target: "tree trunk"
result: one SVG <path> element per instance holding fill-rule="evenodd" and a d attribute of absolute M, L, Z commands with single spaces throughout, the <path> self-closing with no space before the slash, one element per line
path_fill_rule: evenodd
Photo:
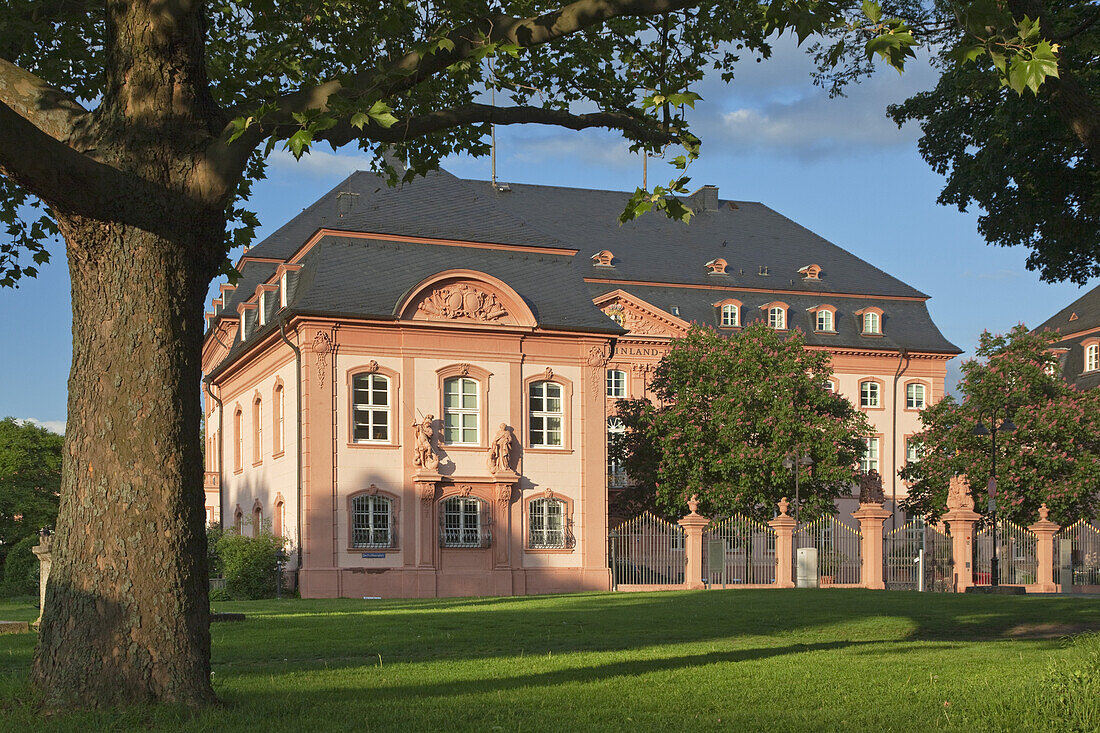
<path fill-rule="evenodd" d="M 198 706 L 214 702 L 209 663 L 210 640 L 201 455 L 199 440 L 200 408 L 199 397 L 203 299 L 214 267 L 195 253 L 221 250 L 209 245 L 222 239 L 225 221 L 191 222 L 168 213 L 180 236 L 167 238 L 130 227 L 62 215 L 58 216 L 68 247 L 73 309 L 73 359 L 69 381 L 68 414 L 59 518 L 54 539 L 54 558 L 32 676 L 48 707 L 125 705 L 156 701 Z"/>

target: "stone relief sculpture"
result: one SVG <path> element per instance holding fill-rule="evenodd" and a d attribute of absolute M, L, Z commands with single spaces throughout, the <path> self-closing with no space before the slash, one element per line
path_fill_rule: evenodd
<path fill-rule="evenodd" d="M 513 437 L 510 429 L 505 423 L 501 423 L 497 433 L 490 445 L 487 462 L 490 473 L 506 472 L 511 471 L 513 444 Z"/>
<path fill-rule="evenodd" d="M 413 424 L 415 436 L 414 465 L 424 470 L 433 471 L 439 467 L 439 458 L 431 442 L 434 432 L 432 425 L 434 415 L 427 414 L 421 422 Z"/>
<path fill-rule="evenodd" d="M 974 502 L 968 490 L 968 483 L 964 477 L 960 476 L 951 477 L 947 499 L 947 507 L 949 510 L 958 509 L 968 509 L 973 510 L 974 506 Z"/>
<path fill-rule="evenodd" d="M 333 345 L 331 337 L 327 332 L 319 331 L 315 336 L 312 345 L 312 350 L 317 356 L 317 372 L 319 385 L 324 386 L 327 365 L 328 361 L 328 355 L 333 351 Z"/>
<path fill-rule="evenodd" d="M 464 318 L 478 321 L 491 322 L 508 315 L 508 311 L 494 294 L 479 290 L 468 284 L 438 287 L 426 298 L 419 303 L 417 310 L 425 315 L 451 319 Z"/>
<path fill-rule="evenodd" d="M 860 476 L 860 487 L 859 504 L 882 504 L 885 499 L 881 476 L 876 470 L 872 470 Z"/>

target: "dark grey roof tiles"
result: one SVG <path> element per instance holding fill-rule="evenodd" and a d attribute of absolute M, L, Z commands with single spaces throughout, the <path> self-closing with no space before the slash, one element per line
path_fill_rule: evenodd
<path fill-rule="evenodd" d="M 1063 334 L 1075 333 L 1100 327 L 1100 285 L 1084 294 L 1043 323 L 1035 330 L 1040 331 L 1045 329 L 1056 330 Z M 1074 313 L 1078 317 L 1074 320 L 1069 320 Z"/>

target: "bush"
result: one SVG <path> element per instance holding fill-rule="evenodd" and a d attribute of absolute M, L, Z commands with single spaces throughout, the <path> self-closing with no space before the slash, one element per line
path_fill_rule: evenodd
<path fill-rule="evenodd" d="M 222 573 L 226 580 L 226 592 L 232 600 L 248 600 L 275 597 L 277 578 L 277 563 L 283 551 L 285 540 L 263 529 L 256 537 L 245 537 L 234 531 L 227 532 L 216 542 L 216 554 L 220 558 Z"/>
<path fill-rule="evenodd" d="M 213 578 L 217 578 L 222 577 L 223 569 L 223 565 L 217 549 L 217 544 L 226 533 L 224 529 L 216 523 L 212 523 L 206 527 L 208 577 Z"/>
<path fill-rule="evenodd" d="M 30 549 L 38 544 L 39 537 L 36 533 L 24 538 L 14 545 L 7 554 L 5 560 L 3 581 L 0 585 L 0 595 L 8 596 L 27 595 L 37 595 L 39 590 L 39 560 Z"/>

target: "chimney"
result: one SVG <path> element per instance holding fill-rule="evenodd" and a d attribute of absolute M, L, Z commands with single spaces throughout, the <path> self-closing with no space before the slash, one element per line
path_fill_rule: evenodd
<path fill-rule="evenodd" d="M 704 185 L 689 196 L 691 208 L 694 212 L 707 211 L 714 211 L 718 209 L 718 187 L 713 185 Z"/>

